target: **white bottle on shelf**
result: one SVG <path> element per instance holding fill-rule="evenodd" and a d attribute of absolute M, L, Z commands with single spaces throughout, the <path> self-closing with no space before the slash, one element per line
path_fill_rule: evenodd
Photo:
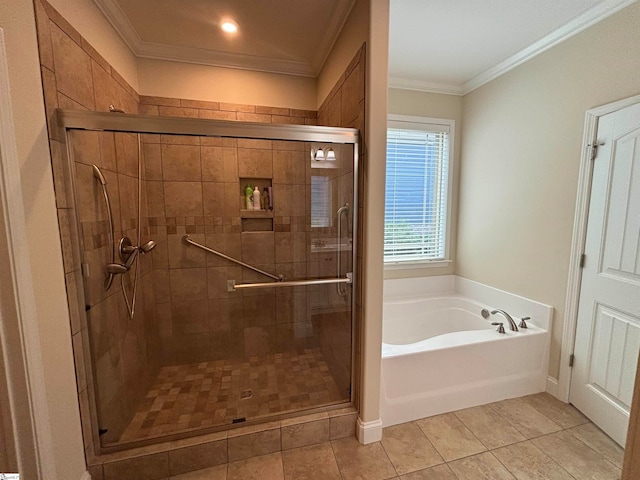
<path fill-rule="evenodd" d="M 253 192 L 253 209 L 256 210 L 261 210 L 261 203 L 260 198 L 261 194 L 258 186 L 256 186 Z"/>

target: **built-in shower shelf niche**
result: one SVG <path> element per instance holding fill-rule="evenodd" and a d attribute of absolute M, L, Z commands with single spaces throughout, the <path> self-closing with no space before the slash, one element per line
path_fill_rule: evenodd
<path fill-rule="evenodd" d="M 244 219 L 253 219 L 260 218 L 258 219 L 267 218 L 273 218 L 274 214 L 273 210 L 252 210 L 240 209 L 240 217 Z"/>
<path fill-rule="evenodd" d="M 248 184 L 254 189 L 257 185 L 259 189 L 262 197 L 265 188 L 271 188 L 272 196 L 275 195 L 273 191 L 271 178 L 245 178 L 239 177 L 240 195 L 240 210 L 239 215 L 241 219 L 241 232 L 270 232 L 274 231 L 274 213 L 272 209 L 269 209 L 269 204 L 267 203 L 266 209 L 247 209 L 245 190 Z"/>
<path fill-rule="evenodd" d="M 254 232 L 274 232 L 273 221 L 273 216 L 272 212 L 265 212 L 255 211 L 257 212 L 250 212 L 257 215 L 247 217 L 241 216 L 241 233 Z M 269 217 L 263 215 L 271 213 Z M 260 214 L 261 212 L 263 216 L 259 216 L 256 214 Z"/>
<path fill-rule="evenodd" d="M 241 229 L 242 233 L 259 232 L 274 232 L 273 223 L 273 218 L 241 218 Z"/>
<path fill-rule="evenodd" d="M 251 210 L 247 209 L 245 190 L 248 184 L 252 187 L 252 191 L 256 186 L 258 187 L 262 197 L 265 188 L 270 188 L 273 196 L 275 193 L 273 191 L 271 178 L 246 178 L 240 177 L 239 179 L 241 212 L 248 211 L 261 211 L 261 209 Z M 267 209 L 268 211 L 268 204 Z"/>

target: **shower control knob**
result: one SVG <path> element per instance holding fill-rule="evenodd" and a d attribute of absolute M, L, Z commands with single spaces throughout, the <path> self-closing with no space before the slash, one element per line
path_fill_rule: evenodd
<path fill-rule="evenodd" d="M 503 322 L 492 322 L 491 325 L 498 326 L 497 331 L 498 333 L 505 334 L 506 332 L 503 326 Z"/>
<path fill-rule="evenodd" d="M 519 323 L 519 328 L 528 328 L 526 321 L 531 319 L 531 317 L 527 317 L 529 316 L 521 318 L 520 325 Z"/>

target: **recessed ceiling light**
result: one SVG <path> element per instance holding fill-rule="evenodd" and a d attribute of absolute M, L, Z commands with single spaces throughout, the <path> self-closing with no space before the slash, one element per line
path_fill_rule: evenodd
<path fill-rule="evenodd" d="M 238 31 L 238 27 L 236 23 L 230 20 L 226 20 L 221 24 L 221 28 L 224 32 L 231 33 L 235 33 Z"/>

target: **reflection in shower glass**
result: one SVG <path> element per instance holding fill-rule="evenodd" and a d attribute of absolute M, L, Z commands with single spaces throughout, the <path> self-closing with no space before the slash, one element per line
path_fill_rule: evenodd
<path fill-rule="evenodd" d="M 339 238 L 336 212 L 346 204 L 353 205 L 353 145 L 329 144 L 336 157 L 330 168 L 319 168 L 309 161 L 312 144 L 303 142 L 191 136 L 141 134 L 138 155 L 138 134 L 73 130 L 70 134 L 84 262 L 88 265 L 85 289 L 97 418 L 102 446 L 171 438 L 179 433 L 226 429 L 229 425 L 351 402 L 352 294 L 341 295 L 335 284 L 228 290 L 228 280 L 241 284 L 274 281 L 266 276 L 182 242 L 186 234 L 195 242 L 290 281 L 342 277 L 353 271 L 352 258 L 353 213 L 349 210 L 342 218 Z M 138 305 L 133 319 L 129 319 L 118 280 L 107 292 L 104 288 L 105 265 L 111 261 L 104 202 L 100 184 L 92 177 L 91 164 L 98 164 L 108 183 L 116 239 L 126 236 L 156 243 L 152 252 L 139 256 Z M 247 210 L 246 187 L 271 192 L 273 209 Z M 136 216 L 138 180 L 141 184 L 142 218 Z M 123 273 L 125 288 L 130 287 L 133 277 L 131 272 Z"/>

